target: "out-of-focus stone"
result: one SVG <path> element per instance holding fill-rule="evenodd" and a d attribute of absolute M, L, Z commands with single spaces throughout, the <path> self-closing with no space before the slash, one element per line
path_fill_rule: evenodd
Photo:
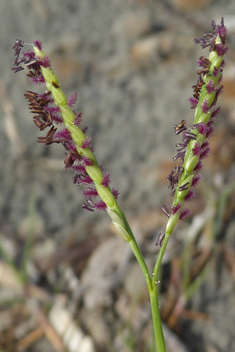
<path fill-rule="evenodd" d="M 139 36 L 144 34 L 145 33 L 150 29 L 151 25 L 150 17 L 147 12 L 143 11 L 139 11 L 137 12 L 130 12 L 125 14 L 118 18 L 114 24 L 114 32 L 118 34 L 121 34 L 125 36 L 129 39 L 131 39 Z"/>
<path fill-rule="evenodd" d="M 132 326 L 136 331 L 140 331 L 142 329 L 143 325 L 147 324 L 151 319 L 150 311 L 150 307 L 151 306 L 147 305 L 148 309 L 145 308 L 147 304 L 143 303 L 143 304 L 132 299 L 123 294 L 124 295 L 121 295 L 117 302 L 115 306 L 115 308 L 121 319 L 121 320 L 126 322 Z"/>
<path fill-rule="evenodd" d="M 31 236 L 33 240 L 43 237 L 44 233 L 44 223 L 42 219 L 38 214 L 34 214 L 32 217 L 28 216 L 23 219 L 20 226 L 19 231 L 19 233 L 20 237 L 24 239 L 31 235 Z"/>
<path fill-rule="evenodd" d="M 41 270 L 47 269 L 50 258 L 55 254 L 56 250 L 57 250 L 55 241 L 51 239 L 46 239 L 46 240 L 40 243 L 36 243 L 38 244 L 32 248 L 32 256 Z"/>
<path fill-rule="evenodd" d="M 176 45 L 174 36 L 169 33 L 162 33 L 159 37 L 159 50 L 161 54 L 166 56 L 172 53 L 175 49 L 175 47 Z"/>
<path fill-rule="evenodd" d="M 230 110 L 229 109 L 228 117 L 229 123 L 235 127 L 235 108 L 234 108 Z"/>
<path fill-rule="evenodd" d="M 211 148 L 210 157 L 205 164 L 205 167 L 210 167 L 210 169 L 216 169 L 221 171 L 223 169 L 227 170 L 233 165 L 234 161 L 235 154 L 234 152 L 235 148 L 235 144 L 234 135 L 232 134 L 228 134 L 228 130 L 226 129 L 222 126 L 220 126 L 220 128 L 216 130 L 215 131 L 210 139 L 210 150 Z"/>
<path fill-rule="evenodd" d="M 184 10 L 197 9 L 201 9 L 209 5 L 212 0 L 172 0 L 172 2 L 175 8 L 176 8 L 179 10 Z"/>
<path fill-rule="evenodd" d="M 165 338 L 167 351 L 170 352 L 174 352 L 178 351 L 185 352 L 189 352 L 185 345 L 181 342 L 177 335 L 169 329 L 164 325 L 163 326 L 163 330 Z"/>
<path fill-rule="evenodd" d="M 13 315 L 7 310 L 5 311 L 1 311 L 0 314 L 0 331 L 3 331 L 11 327 L 13 323 Z"/>
<path fill-rule="evenodd" d="M 2 261 L 0 261 L 0 285 L 5 287 L 14 289 L 15 293 L 23 293 L 23 287 L 20 281 L 20 279 L 10 266 L 6 263 Z"/>
<path fill-rule="evenodd" d="M 157 55 L 156 55 L 158 47 L 159 47 L 159 37 L 158 35 L 154 35 L 138 41 L 132 46 L 130 53 L 130 57 L 133 62 L 138 65 L 142 65 L 145 64 L 154 59 L 156 60 Z"/>
<path fill-rule="evenodd" d="M 235 85 L 235 66 L 234 64 L 230 64 L 226 66 L 226 70 L 224 72 L 224 76 L 222 84 L 223 84 L 223 93 L 221 96 L 221 102 L 225 105 L 227 109 L 230 108 L 234 108 Z"/>
<path fill-rule="evenodd" d="M 107 330 L 107 326 L 104 321 L 99 314 L 94 313 L 86 314 L 86 311 L 84 315 L 85 322 L 90 334 L 91 334 L 94 340 L 99 346 L 106 345 L 110 338 L 110 332 L 108 328 Z M 99 322 L 97 325 L 97 321 Z"/>
<path fill-rule="evenodd" d="M 160 56 L 164 58 L 170 56 L 172 52 L 176 50 L 176 45 L 174 36 L 168 32 L 164 32 L 159 34 L 159 33 L 151 35 L 139 40 L 131 47 L 130 52 L 130 57 L 131 61 L 138 65 L 142 66 L 148 64 L 152 62 L 156 63 Z"/>
<path fill-rule="evenodd" d="M 100 244 L 100 245 L 93 253 L 87 266 L 82 275 L 81 280 L 82 287 L 85 292 L 84 298 L 84 302 L 86 309 L 94 311 L 108 306 L 112 303 L 112 298 L 110 290 L 116 284 L 122 273 L 124 274 L 127 261 L 130 255 L 130 249 L 126 242 L 120 237 L 113 237 Z"/>
<path fill-rule="evenodd" d="M 33 261 L 31 260 L 27 262 L 26 269 L 28 277 L 30 281 L 35 283 L 38 282 L 38 281 L 40 277 L 40 272 Z"/>
<path fill-rule="evenodd" d="M 16 244 L 13 240 L 13 239 L 5 237 L 4 235 L 0 235 L 0 244 L 3 249 L 11 259 L 12 260 L 14 260 L 16 256 L 17 252 L 17 248 Z"/>
<path fill-rule="evenodd" d="M 140 267 L 138 263 L 133 263 L 128 269 L 126 273 L 126 279 L 125 277 L 124 287 L 126 291 L 129 295 L 133 301 L 141 301 L 146 299 L 147 301 L 148 297 L 148 293 L 145 279 Z"/>

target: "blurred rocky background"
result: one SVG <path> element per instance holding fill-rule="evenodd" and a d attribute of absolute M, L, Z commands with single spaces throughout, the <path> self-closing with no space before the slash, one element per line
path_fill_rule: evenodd
<path fill-rule="evenodd" d="M 46 146 L 36 143 L 39 132 L 33 123 L 24 98 L 25 90 L 35 89 L 23 72 L 12 74 L 11 67 L 14 60 L 12 47 L 17 37 L 29 43 L 36 39 L 43 41 L 43 49 L 50 58 L 65 94 L 78 93 L 76 108 L 83 113 L 83 121 L 88 127 L 98 161 L 111 174 L 112 186 L 120 191 L 119 203 L 128 218 L 150 269 L 155 264 L 158 249 L 155 244 L 158 235 L 165 223 L 165 217 L 159 208 L 164 204 L 170 206 L 171 200 L 166 177 L 174 166 L 175 144 L 181 139 L 173 133 L 173 125 L 184 119 L 191 125 L 194 111 L 190 109 L 188 99 L 192 94 L 192 85 L 196 83 L 196 61 L 200 55 L 208 55 L 192 40 L 211 30 L 210 24 L 213 19 L 218 23 L 223 15 L 229 31 L 228 44 L 229 48 L 224 73 L 224 91 L 218 104 L 222 107 L 211 142 L 211 156 L 204 161 L 203 178 L 197 190 L 197 197 L 190 202 L 191 217 L 179 225 L 173 235 L 163 261 L 159 292 L 168 352 L 229 352 L 235 350 L 235 234 L 235 102 L 235 1 L 228 0 L 1 0 L 0 5 L 0 44 L 1 48 L 0 81 L 0 270 L 0 352 L 28 351 L 113 352 L 155 352 L 149 302 L 144 278 L 128 246 L 115 232 L 106 213 L 102 212 L 91 213 L 82 209 L 83 197 L 80 189 L 72 184 L 73 172 L 63 172 L 64 149 L 57 145 Z"/>

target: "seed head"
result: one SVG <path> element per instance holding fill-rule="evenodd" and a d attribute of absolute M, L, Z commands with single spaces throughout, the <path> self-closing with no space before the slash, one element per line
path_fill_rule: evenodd
<path fill-rule="evenodd" d="M 75 103 L 78 95 L 74 93 L 67 99 L 61 88 L 57 76 L 52 72 L 50 59 L 46 56 L 42 50 L 42 43 L 38 40 L 33 41 L 33 51 L 26 51 L 21 54 L 21 50 L 25 43 L 21 40 L 17 40 L 13 48 L 15 51 L 15 61 L 12 69 L 15 73 L 26 68 L 31 82 L 38 84 L 46 84 L 47 89 L 45 93 L 41 94 L 30 91 L 26 92 L 25 97 L 28 101 L 30 112 L 33 113 L 33 123 L 42 131 L 48 127 L 50 129 L 44 137 L 38 137 L 38 142 L 47 145 L 54 143 L 62 144 L 66 150 L 66 156 L 64 162 L 64 170 L 70 168 L 75 171 L 74 184 L 83 185 L 86 187 L 83 193 L 86 198 L 83 208 L 91 211 L 95 209 L 105 210 L 107 206 L 112 207 L 115 203 L 119 193 L 115 189 L 110 189 L 109 185 L 111 181 L 108 173 L 104 174 L 102 166 L 99 166 L 93 153 L 93 148 L 91 145 L 92 138 L 86 135 L 87 127 L 80 127 L 82 121 L 81 112 L 75 114 L 71 109 Z M 60 129 L 56 128 L 57 125 L 61 125 Z M 96 198 L 100 196 L 102 200 Z"/>
<path fill-rule="evenodd" d="M 183 208 L 185 201 L 191 200 L 195 193 L 191 188 L 196 186 L 201 181 L 201 176 L 198 172 L 202 167 L 202 162 L 209 154 L 210 150 L 209 143 L 209 139 L 213 132 L 214 126 L 214 118 L 218 115 L 220 108 L 216 106 L 217 100 L 223 89 L 222 80 L 224 61 L 223 57 L 227 51 L 226 41 L 227 31 L 222 17 L 220 24 L 217 26 L 213 20 L 211 25 L 214 33 L 205 33 L 203 37 L 195 39 L 195 43 L 200 43 L 203 48 L 209 47 L 209 58 L 201 56 L 197 62 L 200 68 L 197 72 L 198 78 L 197 82 L 193 87 L 193 95 L 189 100 L 191 108 L 195 109 L 195 119 L 189 130 L 186 126 L 186 121 L 182 120 L 180 124 L 173 126 L 177 135 L 183 131 L 182 141 L 176 144 L 177 155 L 172 159 L 178 162 L 178 166 L 171 171 L 167 178 L 169 182 L 169 188 L 173 189 L 171 194 L 174 198 L 170 213 L 165 206 L 161 208 L 167 216 L 168 220 L 166 227 L 166 233 L 171 234 L 178 221 L 183 219 L 190 214 L 189 210 Z M 178 167 L 180 173 L 175 174 Z"/>

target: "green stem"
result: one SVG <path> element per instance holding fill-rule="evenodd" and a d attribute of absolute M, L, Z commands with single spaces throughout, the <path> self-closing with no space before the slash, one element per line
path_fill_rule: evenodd
<path fill-rule="evenodd" d="M 130 239 L 129 243 L 132 250 L 141 268 L 145 278 L 147 285 L 149 293 L 151 306 L 153 325 L 155 339 L 156 343 L 157 351 L 160 352 L 166 352 L 165 342 L 162 327 L 160 312 L 158 300 L 157 285 L 155 282 L 156 280 L 152 281 L 145 261 L 138 245 L 129 225 L 123 213 L 123 218 L 125 219 L 126 229 L 131 239 Z M 164 252 L 168 241 L 166 241 L 166 236 L 163 242 L 166 242 L 162 247 L 162 249 L 164 245 Z M 163 251 L 161 257 L 162 258 L 164 253 Z M 160 266 L 161 259 L 158 265 Z M 170 237 L 170 235 L 167 236 Z"/>
<path fill-rule="evenodd" d="M 155 282 L 156 280 L 152 281 L 147 267 L 144 259 L 135 238 L 131 230 L 127 221 L 126 220 L 127 224 L 128 232 L 131 238 L 129 242 L 131 248 L 140 266 L 145 277 L 149 293 L 151 306 L 153 326 L 156 345 L 158 352 L 166 352 L 165 342 L 162 327 L 161 317 L 160 312 L 158 300 L 157 283 Z M 165 238 L 164 252 L 168 241 L 166 241 L 166 236 Z M 161 263 L 161 259 L 160 258 L 159 264 L 159 268 Z M 164 253 L 162 251 L 161 258 L 162 258 Z"/>
<path fill-rule="evenodd" d="M 129 244 L 140 266 L 144 275 L 147 285 L 149 291 L 149 293 L 152 288 L 151 279 L 148 269 L 142 254 L 137 243 L 135 238 L 133 234 L 131 236 L 131 241 L 130 239 Z"/>
<path fill-rule="evenodd" d="M 152 289 L 150 292 L 149 290 L 152 315 L 153 324 L 154 332 L 155 339 L 157 348 L 157 352 L 166 352 L 165 341 L 163 333 L 161 318 L 160 313 L 159 305 L 158 301 L 157 284 L 155 284 Z"/>
<path fill-rule="evenodd" d="M 152 278 L 152 285 L 154 285 L 156 283 L 160 268 L 163 257 L 169 240 L 171 234 L 167 233 L 165 233 L 165 237 L 164 237 L 162 245 L 160 250 L 158 256 L 156 263 L 154 267 Z"/>
<path fill-rule="evenodd" d="M 157 285 L 155 282 L 156 281 L 152 282 L 150 277 L 149 272 L 140 250 L 132 232 L 131 233 L 131 240 L 129 243 L 132 250 L 144 274 L 148 289 L 150 298 L 151 307 L 153 324 L 155 340 L 156 342 L 157 351 L 160 352 L 166 352 L 165 342 L 162 327 L 160 312 L 158 300 Z M 162 255 L 163 256 L 164 252 Z"/>

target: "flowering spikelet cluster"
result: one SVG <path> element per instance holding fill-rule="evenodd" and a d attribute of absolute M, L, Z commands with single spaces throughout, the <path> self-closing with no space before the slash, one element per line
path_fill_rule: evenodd
<path fill-rule="evenodd" d="M 130 241 L 130 229 L 124 215 L 116 201 L 118 197 L 118 191 L 110 188 L 110 177 L 108 173 L 104 173 L 103 167 L 99 165 L 93 153 L 93 149 L 91 145 L 91 137 L 86 136 L 87 127 L 81 128 L 81 113 L 74 113 L 73 106 L 76 101 L 76 94 L 72 94 L 68 99 L 62 91 L 57 77 L 51 68 L 50 60 L 42 50 L 42 43 L 36 39 L 33 43 L 33 51 L 26 51 L 21 54 L 21 50 L 24 45 L 23 40 L 16 40 L 14 47 L 15 53 L 15 61 L 12 69 L 15 73 L 26 68 L 29 70 L 27 75 L 34 84 L 45 84 L 47 89 L 42 95 L 32 91 L 26 91 L 25 97 L 28 101 L 30 111 L 34 114 L 33 121 L 40 131 L 48 129 L 46 136 L 38 138 L 38 142 L 47 145 L 54 143 L 59 143 L 63 145 L 66 150 L 65 166 L 64 169 L 70 168 L 75 170 L 74 183 L 78 185 L 85 185 L 84 193 L 86 200 L 82 207 L 92 212 L 94 209 L 107 210 L 114 224 L 124 239 Z"/>
<path fill-rule="evenodd" d="M 164 205 L 162 208 L 163 212 L 167 215 L 168 219 L 165 234 L 170 235 L 178 221 L 183 219 L 189 214 L 189 210 L 184 208 L 184 203 L 192 198 L 195 194 L 193 188 L 199 183 L 201 176 L 198 172 L 202 167 L 202 160 L 208 156 L 210 150 L 208 140 L 213 133 L 214 125 L 214 119 L 221 109 L 216 106 L 218 97 L 221 92 L 223 87 L 221 83 L 224 64 L 223 56 L 227 51 L 226 41 L 227 31 L 222 17 L 220 25 L 218 25 L 212 20 L 212 28 L 214 33 L 207 33 L 201 38 L 195 40 L 196 43 L 200 43 L 203 48 L 209 47 L 210 54 L 208 58 L 201 56 L 197 62 L 200 68 L 197 72 L 198 78 L 196 85 L 192 86 L 193 90 L 193 97 L 189 99 L 192 109 L 196 109 L 194 121 L 190 128 L 185 127 L 186 121 L 182 120 L 179 124 L 174 126 L 176 134 L 182 133 L 182 142 L 176 144 L 177 155 L 172 160 L 178 160 L 179 165 L 174 168 L 167 177 L 169 183 L 169 187 L 172 191 L 171 196 L 175 196 L 170 211 Z M 156 244 L 161 246 L 164 236 L 160 234 Z"/>
<path fill-rule="evenodd" d="M 67 99 L 61 89 L 57 78 L 52 72 L 50 66 L 50 60 L 46 57 L 42 51 L 42 43 L 38 41 L 34 41 L 34 51 L 23 52 L 20 57 L 20 51 L 24 44 L 22 40 L 17 40 L 14 46 L 16 58 L 12 69 L 15 73 L 23 69 L 22 63 L 30 71 L 27 75 L 33 83 L 40 84 L 46 84 L 48 89 L 44 94 L 40 94 L 30 91 L 26 92 L 25 97 L 28 101 L 30 111 L 34 114 L 33 121 L 40 131 L 50 127 L 49 131 L 47 132 L 46 136 L 38 138 L 38 142 L 48 145 L 54 143 L 61 143 L 67 151 L 64 163 L 66 169 L 71 168 L 75 170 L 74 183 L 78 185 L 85 185 L 86 189 L 83 192 L 87 201 L 83 204 L 83 208 L 93 211 L 94 209 L 105 210 L 107 206 L 103 200 L 96 201 L 98 196 L 98 192 L 94 185 L 94 181 L 88 173 L 89 167 L 96 168 L 96 172 L 97 184 L 105 188 L 111 193 L 109 187 L 110 181 L 110 177 L 108 173 L 103 174 L 103 170 L 102 166 L 98 166 L 93 154 L 93 149 L 91 145 L 91 137 L 86 136 L 87 127 L 79 129 L 82 120 L 81 113 L 77 114 L 71 110 L 76 100 L 76 94 L 73 94 Z M 65 125 L 66 127 L 58 131 L 55 125 L 61 125 L 63 122 L 63 112 L 68 121 L 72 122 L 71 128 Z M 118 198 L 118 192 L 113 189 L 112 192 L 114 198 Z M 73 132 L 76 140 L 72 138 Z"/>

